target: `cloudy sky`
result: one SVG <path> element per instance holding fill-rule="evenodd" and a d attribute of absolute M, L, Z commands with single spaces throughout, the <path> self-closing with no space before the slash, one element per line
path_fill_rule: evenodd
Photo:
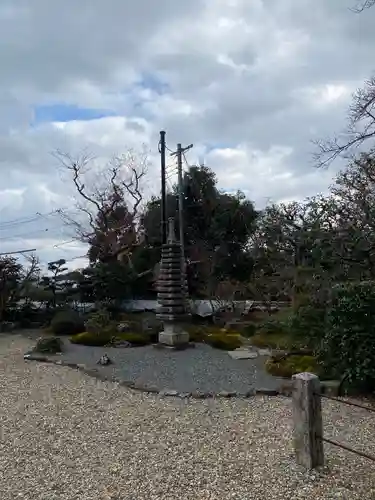
<path fill-rule="evenodd" d="M 186 2 L 175 0 L 79 0 L 0 0 L 0 252 L 36 248 L 42 262 L 65 257 L 71 266 L 80 265 L 86 249 L 77 243 L 68 243 L 70 235 L 53 210 L 73 208 L 72 187 L 51 153 L 58 148 L 74 156 L 86 151 L 102 160 L 145 145 L 151 151 L 148 190 L 158 191 L 158 133 L 166 129 L 168 146 L 174 149 L 177 142 L 195 145 L 187 156 L 189 163 L 203 161 L 217 172 L 220 187 L 227 190 L 241 189 L 260 207 L 269 201 L 300 199 L 326 190 L 335 170 L 317 171 L 311 166 L 312 139 L 329 135 L 343 128 L 351 94 L 375 70 L 375 7 L 358 16 L 349 10 L 356 0 L 193 0 Z"/>

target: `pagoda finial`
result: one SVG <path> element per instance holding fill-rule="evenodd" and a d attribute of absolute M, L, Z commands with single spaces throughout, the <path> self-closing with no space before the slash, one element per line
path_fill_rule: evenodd
<path fill-rule="evenodd" d="M 175 232 L 174 218 L 173 217 L 169 217 L 171 218 L 168 218 L 168 232 L 167 243 L 173 243 L 176 241 Z"/>

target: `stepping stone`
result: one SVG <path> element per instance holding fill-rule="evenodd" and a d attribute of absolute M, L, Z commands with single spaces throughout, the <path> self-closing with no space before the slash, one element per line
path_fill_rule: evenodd
<path fill-rule="evenodd" d="M 258 349 L 258 352 L 260 356 L 271 356 L 271 354 L 272 354 L 270 349 Z"/>
<path fill-rule="evenodd" d="M 243 349 L 237 349 L 233 351 L 228 351 L 229 356 L 233 359 L 239 360 L 244 359 L 254 359 L 258 357 L 258 353 L 249 350 Z"/>

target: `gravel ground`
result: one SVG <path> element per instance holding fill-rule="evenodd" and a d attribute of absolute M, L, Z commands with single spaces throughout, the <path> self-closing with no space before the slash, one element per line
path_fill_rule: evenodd
<path fill-rule="evenodd" d="M 129 348 L 88 347 L 72 344 L 66 340 L 66 351 L 57 357 L 65 361 L 78 364 L 83 364 L 90 368 L 96 368 L 110 379 L 113 375 L 119 380 L 124 380 L 155 387 L 161 389 L 175 390 L 179 392 L 192 392 L 197 391 L 218 393 L 222 391 L 245 393 L 252 389 L 269 389 L 273 390 L 279 388 L 283 380 L 269 375 L 264 368 L 264 358 L 260 358 L 244 360 L 234 360 L 227 353 L 203 344 L 196 344 L 196 348 L 191 348 L 181 351 L 172 351 L 168 349 L 157 349 L 152 346 Z M 97 361 L 105 352 L 115 364 L 107 366 L 98 366 Z"/>
<path fill-rule="evenodd" d="M 221 400 L 187 401 L 172 398 L 168 399 L 132 392 L 110 382 L 100 382 L 69 368 L 23 361 L 22 355 L 34 342 L 21 337 L 0 337 L 0 423 L 2 431 L 0 445 L 0 500 L 20 499 L 35 500 L 144 500 L 224 500 L 231 499 L 246 500 L 349 499 L 375 499 L 375 467 L 373 463 L 330 446 L 326 447 L 327 465 L 322 472 L 307 473 L 295 466 L 293 460 L 291 433 L 291 403 L 289 399 L 259 397 L 248 400 Z M 344 407 L 328 401 L 323 403 L 326 435 L 372 453 L 375 447 L 375 419 L 365 410 Z"/>

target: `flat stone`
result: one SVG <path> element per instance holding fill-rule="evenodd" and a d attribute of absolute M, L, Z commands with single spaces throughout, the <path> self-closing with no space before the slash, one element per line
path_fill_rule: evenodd
<path fill-rule="evenodd" d="M 246 359 L 254 359 L 258 357 L 258 353 L 249 350 L 243 349 L 242 350 L 238 350 L 228 351 L 229 356 L 233 359 L 239 360 Z"/>
<path fill-rule="evenodd" d="M 159 391 L 159 395 L 162 397 L 166 397 L 170 396 L 171 397 L 175 397 L 179 395 L 178 391 L 174 390 L 162 389 L 164 390 Z"/>
<path fill-rule="evenodd" d="M 183 331 L 179 325 L 174 325 L 164 324 L 164 331 L 160 332 L 158 338 L 160 344 L 164 344 L 170 346 L 185 345 L 189 343 L 189 334 Z"/>
<path fill-rule="evenodd" d="M 159 393 L 159 389 L 157 387 L 151 386 L 146 386 L 147 392 L 155 394 L 158 394 Z"/>
<path fill-rule="evenodd" d="M 236 392 L 232 391 L 222 391 L 217 394 L 217 397 L 228 398 L 234 397 L 238 394 Z"/>
<path fill-rule="evenodd" d="M 272 354 L 271 350 L 266 348 L 264 349 L 258 349 L 258 354 L 261 356 L 271 356 Z"/>
<path fill-rule="evenodd" d="M 277 390 L 260 388 L 258 389 L 256 389 L 256 395 L 274 396 L 278 396 L 279 395 L 279 391 Z"/>
<path fill-rule="evenodd" d="M 178 397 L 182 398 L 182 399 L 191 397 L 191 392 L 182 392 L 178 394 Z"/>
<path fill-rule="evenodd" d="M 201 391 L 196 391 L 192 393 L 191 396 L 196 399 L 206 399 L 208 397 L 206 393 Z"/>
<path fill-rule="evenodd" d="M 32 353 L 28 353 L 24 354 L 24 359 L 26 360 L 30 360 L 44 362 L 48 361 L 48 358 L 45 356 L 36 353 L 30 352 Z"/>

